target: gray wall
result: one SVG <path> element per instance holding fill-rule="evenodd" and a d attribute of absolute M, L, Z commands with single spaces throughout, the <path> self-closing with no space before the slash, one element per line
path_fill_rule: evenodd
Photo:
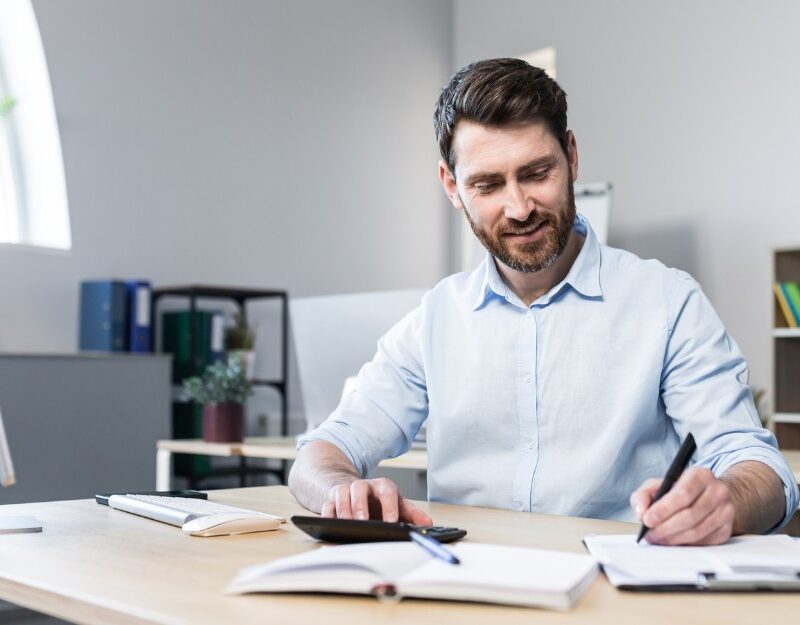
<path fill-rule="evenodd" d="M 445 208 L 434 174 L 436 152 L 429 121 L 436 92 L 452 70 L 475 58 L 519 54 L 544 45 L 557 46 L 559 79 L 570 95 L 570 117 L 581 151 L 581 180 L 610 180 L 616 184 L 611 242 L 691 271 L 702 283 L 750 361 L 755 385 L 770 385 L 771 246 L 800 245 L 800 212 L 793 184 L 798 166 L 800 83 L 799 5 L 791 0 L 694 2 L 541 0 L 375 2 L 371 0 L 214 2 L 209 0 L 136 1 L 34 0 L 48 58 L 62 136 L 75 247 L 68 255 L 0 247 L 0 350 L 74 349 L 76 339 L 77 283 L 82 277 L 144 275 L 161 284 L 192 281 L 283 287 L 304 295 L 427 286 L 446 273 L 452 256 L 448 223 L 459 216 Z"/>
<path fill-rule="evenodd" d="M 517 55 L 546 45 L 556 45 L 558 79 L 569 95 L 570 123 L 576 133 L 580 156 L 580 178 L 585 181 L 612 181 L 615 185 L 610 243 L 688 270 L 700 280 L 722 318 L 750 361 L 753 384 L 770 386 L 771 252 L 772 246 L 800 246 L 800 196 L 795 185 L 800 167 L 800 123 L 796 122 L 800 104 L 800 4 L 791 0 L 636 1 L 525 0 L 454 0 L 454 68 L 483 57 Z"/>
<path fill-rule="evenodd" d="M 287 288 L 296 295 L 429 286 L 446 273 L 448 254 L 447 214 L 435 175 L 436 149 L 430 121 L 435 96 L 451 70 L 451 2 L 348 0 L 326 1 L 96 0 L 34 0 L 49 66 L 64 152 L 74 249 L 66 254 L 0 247 L 0 350 L 72 350 L 76 348 L 78 280 L 91 277 L 144 276 L 161 285 L 192 282 Z"/>

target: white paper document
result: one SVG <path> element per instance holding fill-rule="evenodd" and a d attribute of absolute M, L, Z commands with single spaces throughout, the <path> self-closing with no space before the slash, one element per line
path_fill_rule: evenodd
<path fill-rule="evenodd" d="M 643 541 L 637 545 L 634 535 L 589 535 L 584 540 L 587 548 L 602 566 L 606 575 L 614 586 L 624 588 L 671 588 L 737 590 L 800 590 L 800 544 L 787 535 L 755 536 L 741 536 L 733 538 L 723 545 L 709 546 L 663 546 L 651 545 Z"/>

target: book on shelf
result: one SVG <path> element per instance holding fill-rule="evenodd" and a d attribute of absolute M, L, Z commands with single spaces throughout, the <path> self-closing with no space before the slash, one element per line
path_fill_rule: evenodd
<path fill-rule="evenodd" d="M 775 282 L 773 285 L 773 290 L 784 318 L 788 327 L 793 328 L 800 326 L 800 285 L 794 282 Z"/>
<path fill-rule="evenodd" d="M 224 317 L 220 311 L 195 310 L 196 334 L 193 333 L 192 320 L 192 312 L 187 310 L 163 312 L 161 319 L 162 351 L 173 354 L 172 369 L 172 383 L 181 384 L 186 378 L 202 374 L 208 366 L 224 357 Z M 202 406 L 193 402 L 181 401 L 173 401 L 172 406 L 172 439 L 194 439 L 202 437 Z M 203 477 L 210 473 L 212 467 L 211 460 L 206 456 L 180 454 L 174 458 L 174 471 L 176 475 L 183 476 Z M 192 347 L 194 343 L 194 360 L 192 360 Z"/>
<path fill-rule="evenodd" d="M 202 438 L 202 418 L 203 406 L 194 402 L 176 401 L 172 403 L 171 423 L 173 439 L 195 439 Z M 173 471 L 176 476 L 200 478 L 210 474 L 212 466 L 210 457 L 201 455 L 187 454 L 175 454 L 173 461 Z"/>
<path fill-rule="evenodd" d="M 785 294 L 792 312 L 798 325 L 800 325 L 800 284 L 793 282 L 785 282 L 781 283 L 783 291 Z"/>
<path fill-rule="evenodd" d="M 598 568 L 593 558 L 588 555 L 519 547 L 462 542 L 448 547 L 460 560 L 460 564 L 454 565 L 433 557 L 413 542 L 381 542 L 325 547 L 242 569 L 228 586 L 227 592 L 233 594 L 260 592 L 272 593 L 306 592 L 374 595 L 381 599 L 397 600 L 403 597 L 492 603 L 566 610 L 573 606 L 597 575 Z"/>
<path fill-rule="evenodd" d="M 162 351 L 173 354 L 172 382 L 179 385 L 188 377 L 202 374 L 206 367 L 223 358 L 223 316 L 221 312 L 200 310 L 194 312 L 197 334 L 193 333 L 191 310 L 164 312 L 162 316 Z M 192 351 L 195 355 L 192 362 Z"/>
<path fill-rule="evenodd" d="M 128 321 L 127 288 L 124 281 L 116 280 L 89 280 L 80 283 L 79 347 L 80 351 L 94 351 L 123 352 L 127 350 L 127 325 Z"/>
<path fill-rule="evenodd" d="M 133 352 L 149 352 L 151 327 L 150 312 L 150 283 L 145 280 L 125 280 L 108 279 L 104 280 L 85 280 L 80 283 L 79 345 L 80 351 Z"/>
<path fill-rule="evenodd" d="M 128 342 L 129 352 L 144 353 L 150 352 L 151 332 L 151 284 L 145 280 L 129 280 L 126 282 L 127 294 L 128 320 Z"/>

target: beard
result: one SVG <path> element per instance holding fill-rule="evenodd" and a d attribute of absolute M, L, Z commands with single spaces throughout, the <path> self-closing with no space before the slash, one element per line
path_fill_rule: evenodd
<path fill-rule="evenodd" d="M 474 234 L 493 257 L 512 269 L 526 273 L 534 273 L 550 267 L 556 260 L 566 247 L 576 214 L 572 180 L 569 179 L 564 199 L 558 211 L 552 214 L 541 214 L 535 209 L 526 220 L 504 219 L 496 225 L 492 231 L 480 227 L 472 218 L 466 209 L 464 213 Z M 536 241 L 516 245 L 507 240 L 506 235 L 527 233 L 538 227 L 546 228 L 542 238 Z"/>

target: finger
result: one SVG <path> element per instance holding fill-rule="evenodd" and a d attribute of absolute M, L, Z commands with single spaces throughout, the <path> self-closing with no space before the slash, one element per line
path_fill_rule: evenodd
<path fill-rule="evenodd" d="M 335 504 L 333 500 L 329 499 L 324 502 L 321 509 L 321 516 L 324 517 L 331 518 L 335 517 L 335 511 L 336 513 Z"/>
<path fill-rule="evenodd" d="M 732 523 L 730 528 L 723 526 L 715 532 L 696 544 L 706 546 L 724 544 L 729 540 L 732 534 Z"/>
<path fill-rule="evenodd" d="M 652 478 L 647 480 L 635 491 L 630 495 L 630 504 L 638 518 L 640 519 L 644 511 L 649 507 L 651 502 L 663 480 L 659 478 Z"/>
<path fill-rule="evenodd" d="M 382 519 L 387 522 L 396 522 L 399 517 L 399 499 L 401 498 L 396 485 L 391 480 L 384 478 L 379 478 L 370 481 L 370 489 L 372 494 L 380 503 Z"/>
<path fill-rule="evenodd" d="M 350 484 L 340 484 L 333 488 L 333 497 L 335 504 L 335 516 L 342 519 L 352 519 L 352 513 L 350 503 L 351 499 L 350 492 Z"/>
<path fill-rule="evenodd" d="M 648 541 L 660 544 L 665 544 L 672 539 L 696 527 L 718 508 L 725 501 L 717 493 L 715 488 L 707 488 L 691 506 L 677 512 L 648 533 Z M 668 544 L 677 544 L 671 542 Z"/>
<path fill-rule="evenodd" d="M 727 503 L 715 510 L 695 526 L 655 543 L 665 545 L 698 545 L 719 544 L 726 541 L 730 536 L 732 531 L 734 514 L 734 508 L 731 503 Z"/>
<path fill-rule="evenodd" d="M 355 480 L 350 485 L 350 507 L 352 514 L 352 518 L 359 520 L 369 520 L 369 505 L 370 487 L 368 481 L 364 480 Z"/>
<path fill-rule="evenodd" d="M 428 526 L 433 524 L 432 518 L 419 508 L 413 504 L 400 497 L 400 509 L 399 520 L 405 521 L 417 525 L 421 525 Z"/>
<path fill-rule="evenodd" d="M 650 528 L 654 528 L 679 511 L 692 505 L 710 483 L 712 483 L 715 479 L 711 471 L 703 467 L 694 467 L 683 473 L 671 490 L 648 508 L 641 520 Z"/>

